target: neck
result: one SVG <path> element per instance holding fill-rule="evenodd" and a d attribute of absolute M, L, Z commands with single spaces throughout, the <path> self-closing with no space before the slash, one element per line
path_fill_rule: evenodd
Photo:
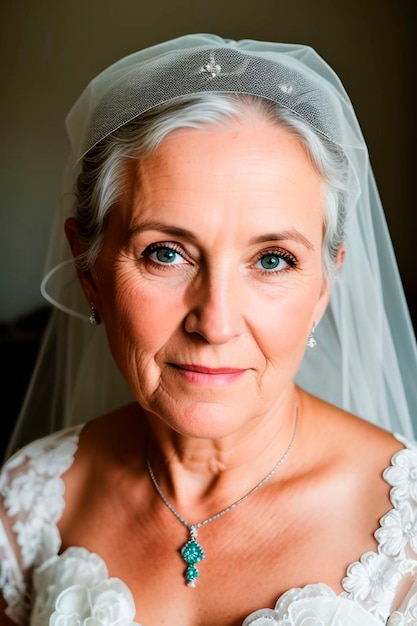
<path fill-rule="evenodd" d="M 164 494 L 191 524 L 195 523 L 229 505 L 247 493 L 269 473 L 286 451 L 292 439 L 296 423 L 296 409 L 298 402 L 298 392 L 294 391 L 284 398 L 265 415 L 255 418 L 238 432 L 218 440 L 188 438 L 173 432 L 153 416 L 149 416 L 151 434 L 148 450 L 148 457 L 159 485 Z M 278 475 L 282 476 L 281 469 Z"/>

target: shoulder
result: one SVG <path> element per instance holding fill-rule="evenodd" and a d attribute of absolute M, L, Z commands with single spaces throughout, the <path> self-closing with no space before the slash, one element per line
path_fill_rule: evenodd
<path fill-rule="evenodd" d="M 357 416 L 304 392 L 302 396 L 308 423 L 308 433 L 311 438 L 321 443 L 323 450 L 327 450 L 328 454 L 342 461 L 350 461 L 355 460 L 355 467 L 362 464 L 371 466 L 375 463 L 381 467 L 388 466 L 393 455 L 404 447 L 407 442 L 410 448 L 414 444 L 401 436 L 388 431 L 366 420 L 366 416 L 362 417 Z"/>
<path fill-rule="evenodd" d="M 49 474 L 55 473 L 60 470 L 61 465 L 68 461 L 74 454 L 77 448 L 79 436 L 83 426 L 78 426 L 67 429 L 58 431 L 42 438 L 36 440 L 26 445 L 12 455 L 5 463 L 1 471 L 3 479 L 5 475 L 12 474 L 17 470 L 17 468 L 30 470 L 35 468 L 41 470 L 42 467 Z M 45 467 L 52 461 L 52 465 Z"/>
<path fill-rule="evenodd" d="M 380 518 L 378 527 L 374 534 L 377 544 L 377 549 L 363 554 L 359 560 L 351 564 L 343 581 L 343 586 L 348 597 L 362 604 L 376 615 L 383 616 L 385 620 L 393 609 L 389 623 L 402 624 L 415 624 L 416 615 L 417 581 L 417 447 L 416 443 L 397 436 L 400 449 L 395 452 L 388 467 L 383 470 L 383 478 L 389 490 L 390 506 Z"/>
<path fill-rule="evenodd" d="M 0 472 L 0 495 L 3 501 L 3 513 L 10 517 L 25 515 L 33 515 L 35 510 L 45 503 L 44 499 L 47 493 L 51 493 L 51 485 L 57 486 L 57 482 L 73 462 L 78 444 L 79 435 L 82 427 L 77 427 L 60 431 L 26 445 L 7 460 Z"/>
<path fill-rule="evenodd" d="M 92 471 L 116 465 L 127 465 L 132 458 L 138 460 L 139 444 L 146 439 L 146 422 L 143 417 L 143 413 L 137 402 L 119 408 L 105 415 L 91 421 L 83 427 L 79 443 L 76 462 L 71 469 L 72 473 L 84 478 Z"/>
<path fill-rule="evenodd" d="M 65 484 L 69 475 L 84 472 L 94 464 L 117 454 L 124 458 L 129 443 L 132 447 L 132 406 L 121 408 L 113 412 L 82 425 L 61 430 L 31 442 L 13 454 L 5 463 L 0 471 L 0 494 L 4 497 L 12 491 L 16 496 L 19 485 L 27 484 L 34 481 L 45 484 L 65 476 Z"/>
<path fill-rule="evenodd" d="M 14 454 L 4 465 L 0 473 L 0 520 L 7 529 L 6 536 L 12 536 L 20 550 L 19 560 L 24 568 L 33 563 L 38 543 L 42 543 L 42 538 L 34 535 L 42 535 L 41 529 L 46 527 L 50 530 L 60 517 L 64 505 L 62 475 L 72 465 L 77 446 L 81 427 L 58 432 L 30 443 Z"/>
<path fill-rule="evenodd" d="M 411 598 L 416 597 L 417 583 L 417 443 L 400 435 L 391 433 L 344 411 L 308 396 L 305 404 L 311 411 L 308 434 L 314 443 L 311 447 L 326 484 L 334 484 L 327 511 L 337 523 L 339 540 L 355 547 L 353 551 L 360 556 L 359 560 L 352 560 L 342 584 L 347 595 L 376 615 L 384 617 L 384 624 L 392 608 L 397 608 L 398 623 L 407 616 L 410 624 L 415 622 L 415 607 Z M 400 595 L 396 595 L 402 586 L 403 605 L 398 606 Z"/>
<path fill-rule="evenodd" d="M 347 519 L 351 520 L 353 530 L 357 520 L 363 520 L 364 527 L 376 528 L 380 519 L 392 506 L 392 468 L 398 465 L 417 465 L 416 447 L 414 442 L 406 440 L 344 411 L 308 395 L 303 399 L 306 418 L 303 459 L 309 459 L 309 473 L 317 476 L 327 488 L 332 487 L 332 503 L 337 504 Z M 394 476 L 398 475 L 397 468 Z"/>

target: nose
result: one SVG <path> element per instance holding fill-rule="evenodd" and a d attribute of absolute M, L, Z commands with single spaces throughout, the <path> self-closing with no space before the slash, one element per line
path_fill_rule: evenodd
<path fill-rule="evenodd" d="M 238 276 L 219 270 L 209 276 L 201 277 L 198 285 L 194 285 L 190 298 L 190 304 L 189 311 L 185 318 L 184 326 L 187 333 L 195 333 L 201 336 L 209 343 L 215 345 L 221 345 L 241 335 L 244 328 L 244 313 L 243 290 Z"/>

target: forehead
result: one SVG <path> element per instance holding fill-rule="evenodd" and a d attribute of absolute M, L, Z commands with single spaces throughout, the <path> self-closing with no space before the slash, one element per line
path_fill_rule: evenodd
<path fill-rule="evenodd" d="M 128 221 L 163 213 L 165 218 L 194 220 L 198 217 L 212 218 L 216 213 L 223 219 L 251 222 L 275 215 L 294 222 L 305 220 L 315 222 L 322 226 L 324 211 L 324 184 L 300 139 L 286 129 L 259 118 L 252 118 L 242 121 L 235 121 L 219 126 L 211 126 L 201 129 L 183 129 L 171 132 L 151 154 L 137 161 L 132 182 L 132 191 L 129 202 L 124 203 L 124 216 Z"/>

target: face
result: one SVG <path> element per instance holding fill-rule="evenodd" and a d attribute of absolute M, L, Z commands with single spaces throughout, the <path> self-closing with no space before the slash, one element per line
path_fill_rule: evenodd
<path fill-rule="evenodd" d="M 84 279 L 85 290 L 103 319 L 114 358 L 134 391 L 140 405 L 172 430 L 188 436 L 219 438 L 273 416 L 285 396 L 293 391 L 293 380 L 303 356 L 310 331 L 319 320 L 327 304 L 328 286 L 322 267 L 324 184 L 298 140 L 286 130 L 258 118 L 200 130 L 188 129 L 171 133 L 152 154 L 136 163 L 130 195 L 110 215 L 103 246 L 90 280 Z"/>

